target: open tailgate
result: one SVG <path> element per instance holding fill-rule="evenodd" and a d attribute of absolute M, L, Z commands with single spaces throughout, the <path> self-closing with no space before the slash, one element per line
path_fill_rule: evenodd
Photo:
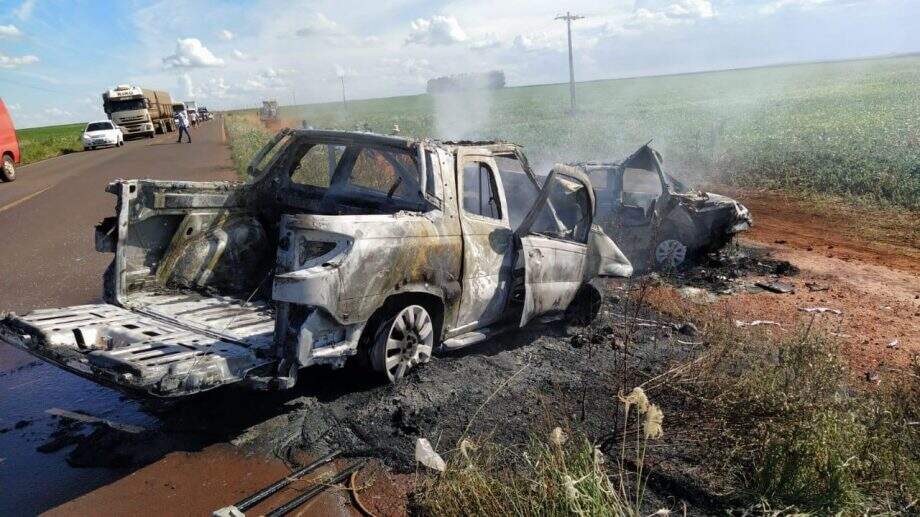
<path fill-rule="evenodd" d="M 174 320 L 139 313 L 113 305 L 99 304 L 36 310 L 23 316 L 9 315 L 0 320 L 0 340 L 93 381 L 130 391 L 162 397 L 179 397 L 243 380 L 249 371 L 272 362 L 267 354 L 245 342 L 215 333 L 187 327 Z"/>

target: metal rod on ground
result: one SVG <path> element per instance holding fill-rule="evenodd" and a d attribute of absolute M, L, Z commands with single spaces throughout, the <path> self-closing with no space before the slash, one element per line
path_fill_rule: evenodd
<path fill-rule="evenodd" d="M 267 513 L 265 517 L 280 517 L 288 514 L 328 488 L 332 485 L 340 483 L 344 481 L 350 477 L 352 473 L 357 471 L 364 466 L 364 462 L 360 462 L 351 465 L 337 474 L 326 482 L 312 486 L 310 489 L 281 506 Z"/>
<path fill-rule="evenodd" d="M 264 488 L 242 500 L 237 503 L 233 506 L 240 511 L 243 512 L 256 505 L 284 488 L 294 481 L 331 461 L 338 456 L 342 451 L 336 450 L 317 460 L 293 472 L 286 477 L 269 486 Z"/>
<path fill-rule="evenodd" d="M 576 109 L 575 98 L 575 90 L 574 71 L 571 22 L 577 20 L 585 18 L 579 15 L 572 15 L 569 11 L 564 15 L 560 15 L 555 18 L 557 20 L 565 20 L 567 25 L 568 47 L 568 52 L 570 76 L 570 109 L 572 114 L 574 114 Z"/>

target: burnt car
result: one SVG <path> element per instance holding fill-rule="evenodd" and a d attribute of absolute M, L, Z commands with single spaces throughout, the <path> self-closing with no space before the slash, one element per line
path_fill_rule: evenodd
<path fill-rule="evenodd" d="M 595 199 L 589 178 L 576 168 L 559 165 L 540 183 L 517 145 L 499 142 L 439 142 L 365 133 L 284 129 L 252 159 L 247 183 L 117 180 L 106 189 L 117 197 L 116 214 L 96 227 L 96 250 L 115 254 L 104 276 L 104 303 L 34 311 L 23 316 L 7 315 L 0 323 L 0 339 L 75 373 L 132 392 L 163 397 L 182 396 L 237 382 L 256 389 L 291 388 L 304 367 L 315 365 L 343 366 L 348 358 L 358 357 L 383 380 L 396 381 L 435 352 L 468 346 L 541 317 L 565 311 L 596 276 L 629 276 L 633 268 L 609 237 L 594 223 Z"/>
<path fill-rule="evenodd" d="M 679 268 L 697 256 L 722 248 L 738 233 L 749 229 L 753 223 L 749 210 L 736 200 L 717 194 L 690 189 L 663 170 L 661 155 L 647 144 L 621 162 L 585 162 L 574 164 L 589 175 L 595 190 L 597 205 L 596 221 L 618 244 L 633 264 L 647 268 L 668 269 Z"/>

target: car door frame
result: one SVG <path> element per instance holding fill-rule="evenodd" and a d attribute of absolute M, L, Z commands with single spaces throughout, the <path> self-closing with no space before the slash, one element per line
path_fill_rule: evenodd
<path fill-rule="evenodd" d="M 456 176 L 458 213 L 462 232 L 463 256 L 461 271 L 461 294 L 454 326 L 450 334 L 455 335 L 486 327 L 502 319 L 511 291 L 511 274 L 513 254 L 513 232 L 510 227 L 509 212 L 506 195 L 494 156 L 489 150 L 476 148 L 462 148 L 457 151 L 455 172 Z M 501 219 L 490 218 L 467 212 L 464 205 L 464 166 L 471 162 L 482 162 L 490 168 L 499 198 Z"/>
<path fill-rule="evenodd" d="M 589 177 L 575 167 L 556 165 L 547 177 L 536 200 L 521 225 L 515 233 L 520 259 L 524 267 L 524 288 L 523 305 L 519 325 L 523 327 L 535 317 L 548 313 L 566 309 L 584 283 L 589 250 L 590 237 L 596 204 L 594 193 Z M 585 226 L 586 230 L 584 242 L 532 233 L 531 229 L 542 209 L 549 201 L 550 188 L 556 183 L 557 177 L 581 183 L 586 193 L 588 202 Z M 550 209 L 555 211 L 550 203 Z"/>

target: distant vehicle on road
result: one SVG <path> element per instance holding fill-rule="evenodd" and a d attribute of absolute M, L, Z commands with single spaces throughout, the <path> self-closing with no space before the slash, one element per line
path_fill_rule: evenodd
<path fill-rule="evenodd" d="M 192 125 L 197 125 L 199 119 L 197 103 L 196 101 L 185 101 L 186 108 L 189 121 Z"/>
<path fill-rule="evenodd" d="M 276 100 L 265 100 L 262 102 L 262 106 L 260 110 L 260 121 L 265 122 L 278 120 L 278 104 Z"/>
<path fill-rule="evenodd" d="M 175 127 L 173 120 L 172 103 L 170 96 L 167 92 L 144 89 L 136 86 L 126 85 L 119 85 L 114 89 L 102 93 L 103 103 L 103 109 L 111 121 L 122 128 L 126 136 L 145 136 L 152 139 L 155 134 L 174 131 Z"/>
<path fill-rule="evenodd" d="M 120 146 L 124 145 L 124 135 L 122 129 L 110 121 L 106 120 L 104 121 L 90 122 L 85 129 L 82 138 L 84 151 L 91 150 L 95 150 L 97 147 Z"/>
<path fill-rule="evenodd" d="M 200 119 L 205 121 L 210 120 L 213 118 L 213 114 L 209 112 L 208 108 L 204 107 L 200 107 L 198 110 L 199 117 Z"/>
<path fill-rule="evenodd" d="M 8 182 L 15 180 L 15 165 L 20 162 L 20 149 L 18 140 L 12 120 L 2 99 L 0 99 L 0 157 L 2 157 L 2 164 L 0 164 L 0 180 Z"/>

